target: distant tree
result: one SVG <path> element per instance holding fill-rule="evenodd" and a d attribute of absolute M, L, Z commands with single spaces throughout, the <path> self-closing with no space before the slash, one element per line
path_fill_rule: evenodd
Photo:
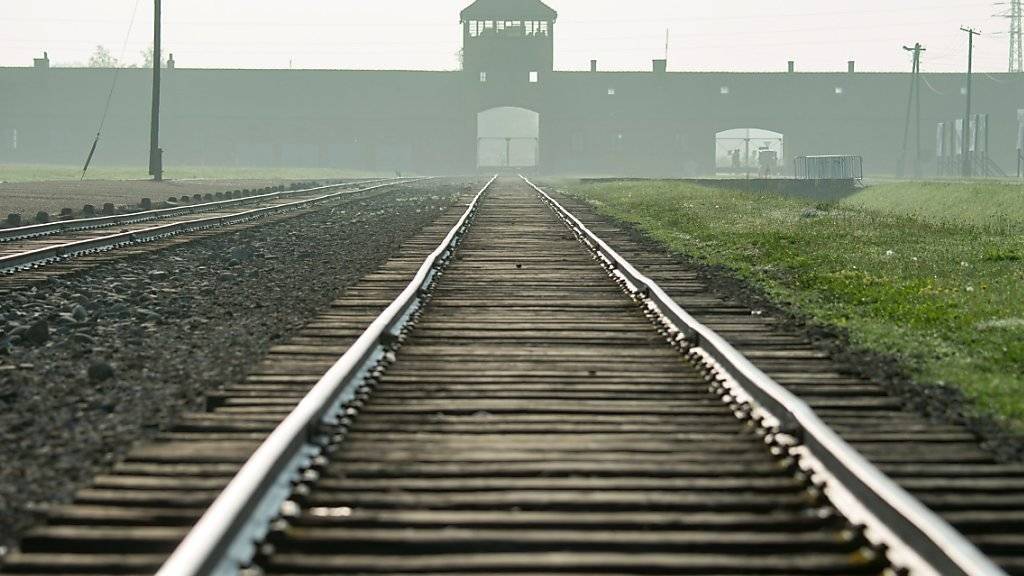
<path fill-rule="evenodd" d="M 123 64 L 115 57 L 111 53 L 105 46 L 97 45 L 93 53 L 90 57 L 87 66 L 91 68 L 112 68 L 123 67 Z"/>
<path fill-rule="evenodd" d="M 141 52 L 143 59 L 143 68 L 153 68 L 153 63 L 154 49 L 152 45 Z M 162 52 L 161 57 L 161 68 L 167 68 L 167 52 Z"/>

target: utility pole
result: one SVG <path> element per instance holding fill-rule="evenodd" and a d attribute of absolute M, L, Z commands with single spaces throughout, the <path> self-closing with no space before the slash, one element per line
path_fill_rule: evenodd
<path fill-rule="evenodd" d="M 921 52 L 926 50 L 918 42 L 915 46 L 915 54 L 916 70 L 914 75 L 915 83 L 916 130 L 916 151 L 914 169 L 914 174 L 915 178 L 920 179 L 922 175 L 921 165 L 922 157 L 921 113 L 921 94 L 920 85 L 921 63 Z"/>
<path fill-rule="evenodd" d="M 157 181 L 162 181 L 163 177 L 162 154 L 159 144 L 160 101 L 161 87 L 161 0 L 154 0 L 154 29 L 153 52 L 153 75 L 152 98 L 150 143 L 149 174 Z"/>
<path fill-rule="evenodd" d="M 916 110 L 916 150 L 914 162 L 914 178 L 920 178 L 921 174 L 921 119 L 920 96 L 920 71 L 921 53 L 927 50 L 918 42 L 912 47 L 904 46 L 903 49 L 913 53 L 912 82 L 907 107 L 905 126 L 903 150 L 900 161 L 899 174 L 902 178 L 905 172 L 906 158 L 909 145 L 909 136 L 912 108 Z"/>
<path fill-rule="evenodd" d="M 974 37 L 982 33 L 972 28 L 961 27 L 961 31 L 968 33 L 969 39 L 969 43 L 968 66 L 966 80 L 966 110 L 963 122 L 962 137 L 962 178 L 972 178 L 972 161 L 971 152 L 969 147 L 970 141 L 970 126 L 972 110 L 972 85 L 973 63 L 973 51 Z"/>
<path fill-rule="evenodd" d="M 1019 73 L 1024 72 L 1024 43 L 1021 42 L 1024 35 L 1022 32 L 1022 21 L 1024 21 L 1024 11 L 1022 11 L 1022 0 L 1010 0 L 1011 7 L 1009 17 L 1011 22 L 1010 31 L 1010 50 L 1009 73 Z"/>

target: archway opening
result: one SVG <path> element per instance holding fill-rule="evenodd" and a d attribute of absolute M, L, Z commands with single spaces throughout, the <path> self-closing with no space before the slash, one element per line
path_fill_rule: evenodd
<path fill-rule="evenodd" d="M 477 118 L 478 135 L 477 164 L 479 168 L 535 168 L 539 162 L 540 138 L 540 114 L 528 109 L 513 107 L 499 107 L 480 112 Z"/>
<path fill-rule="evenodd" d="M 774 131 L 756 128 L 740 128 L 717 132 L 715 143 L 716 175 L 751 175 L 756 174 L 762 177 L 781 176 L 784 172 L 784 154 L 785 150 L 784 135 Z"/>

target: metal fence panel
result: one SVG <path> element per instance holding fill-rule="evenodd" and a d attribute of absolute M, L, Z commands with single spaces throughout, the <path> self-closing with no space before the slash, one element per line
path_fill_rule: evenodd
<path fill-rule="evenodd" d="M 830 156 L 801 156 L 796 158 L 794 164 L 797 179 L 812 180 L 863 180 L 863 161 L 862 156 L 832 155 Z"/>

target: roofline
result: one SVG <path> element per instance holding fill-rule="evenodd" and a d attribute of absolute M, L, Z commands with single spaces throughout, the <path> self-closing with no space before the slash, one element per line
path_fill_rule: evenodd
<path fill-rule="evenodd" d="M 538 3 L 544 7 L 548 13 L 543 18 L 552 22 L 556 21 L 558 16 L 558 12 L 546 4 L 542 1 L 538 0 Z M 494 14 L 486 18 L 502 19 L 506 19 L 510 18 L 515 19 L 527 20 L 531 19 L 522 15 L 506 14 L 502 14 L 497 12 Z M 460 12 L 460 23 L 463 23 L 467 21 L 467 13 L 478 3 L 475 1 Z"/>

